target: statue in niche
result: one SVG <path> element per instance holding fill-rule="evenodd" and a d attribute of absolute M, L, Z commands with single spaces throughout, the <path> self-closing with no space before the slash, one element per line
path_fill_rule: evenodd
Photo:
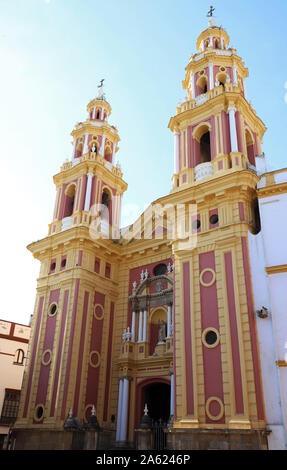
<path fill-rule="evenodd" d="M 166 326 L 163 320 L 159 320 L 158 338 L 158 343 L 156 344 L 161 344 L 165 342 L 166 336 Z"/>

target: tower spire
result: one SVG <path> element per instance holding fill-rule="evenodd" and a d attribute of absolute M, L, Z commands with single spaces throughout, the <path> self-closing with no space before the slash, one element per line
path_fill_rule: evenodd
<path fill-rule="evenodd" d="M 213 14 L 215 10 L 215 6 L 214 8 L 211 4 L 210 9 L 207 15 L 208 19 L 209 17 L 208 26 L 210 27 L 214 27 L 216 24 Z"/>

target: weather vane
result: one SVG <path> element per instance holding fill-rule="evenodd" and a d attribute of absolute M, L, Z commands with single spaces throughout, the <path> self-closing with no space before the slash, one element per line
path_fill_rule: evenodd
<path fill-rule="evenodd" d="M 210 6 L 210 9 L 207 15 L 207 17 L 213 17 L 213 13 L 215 10 L 216 9 L 212 6 Z"/>
<path fill-rule="evenodd" d="M 103 83 L 105 79 L 103 79 L 100 81 L 100 85 L 98 85 L 98 88 L 102 88 L 103 87 Z"/>

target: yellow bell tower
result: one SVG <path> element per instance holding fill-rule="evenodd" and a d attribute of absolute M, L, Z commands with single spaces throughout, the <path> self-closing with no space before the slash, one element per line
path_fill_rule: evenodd
<path fill-rule="evenodd" d="M 246 98 L 245 83 L 248 71 L 235 49 L 229 47 L 229 36 L 221 27 L 217 27 L 211 15 L 207 29 L 201 33 L 197 41 L 197 52 L 191 56 L 186 71 L 183 87 L 186 91 L 186 101 L 177 107 L 175 116 L 170 119 L 169 127 L 174 134 L 174 165 L 173 186 L 168 202 L 186 204 L 186 213 L 192 204 L 187 231 L 190 235 L 187 244 L 178 239 L 173 241 L 175 298 L 174 309 L 174 352 L 175 412 L 173 428 L 169 430 L 170 448 L 181 449 L 186 445 L 193 449 L 210 448 L 208 442 L 215 439 L 217 448 L 236 448 L 237 434 L 241 432 L 242 448 L 265 448 L 266 442 L 264 408 L 248 252 L 248 232 L 256 233 L 259 226 L 256 189 L 259 179 L 256 169 L 257 160 L 261 158 L 261 141 L 266 128 Z"/>

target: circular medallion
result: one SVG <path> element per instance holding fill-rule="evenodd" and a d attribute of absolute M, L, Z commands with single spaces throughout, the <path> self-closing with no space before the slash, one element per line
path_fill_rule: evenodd
<path fill-rule="evenodd" d="M 98 320 L 102 320 L 104 317 L 104 309 L 102 305 L 100 304 L 95 304 L 94 307 L 94 317 Z"/>
<path fill-rule="evenodd" d="M 50 364 L 51 363 L 52 355 L 52 351 L 48 349 L 44 351 L 42 355 L 42 359 L 41 361 L 44 366 L 46 366 Z"/>
<path fill-rule="evenodd" d="M 200 283 L 205 287 L 209 287 L 213 285 L 216 279 L 216 274 L 214 270 L 210 268 L 207 268 L 203 270 L 200 275 Z"/>
<path fill-rule="evenodd" d="M 97 351 L 91 351 L 89 357 L 89 363 L 91 367 L 95 368 L 99 367 L 101 359 L 100 353 Z"/>
<path fill-rule="evenodd" d="M 214 397 L 210 397 L 207 401 L 205 406 L 207 415 L 212 421 L 216 421 L 220 420 L 223 416 L 224 412 L 224 406 L 220 398 Z"/>

